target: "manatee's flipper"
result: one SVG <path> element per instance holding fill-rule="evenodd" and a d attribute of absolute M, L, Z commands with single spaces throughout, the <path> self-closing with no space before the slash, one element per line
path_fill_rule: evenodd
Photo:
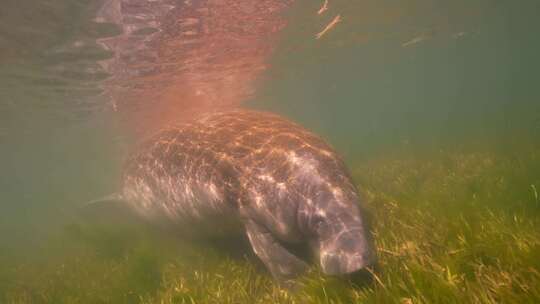
<path fill-rule="evenodd" d="M 251 220 L 247 220 L 245 225 L 247 234 L 248 237 L 255 253 L 262 261 L 276 279 L 283 281 L 292 279 L 303 273 L 307 269 L 308 265 L 303 261 L 291 253 L 281 245 L 267 229 Z"/>

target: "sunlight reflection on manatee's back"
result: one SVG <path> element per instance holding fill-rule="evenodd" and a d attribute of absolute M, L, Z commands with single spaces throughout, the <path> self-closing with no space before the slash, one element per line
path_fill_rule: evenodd
<path fill-rule="evenodd" d="M 140 122 L 141 117 L 148 119 L 149 126 L 155 126 L 158 118 L 159 125 L 197 110 L 237 105 L 253 95 L 256 77 L 266 68 L 268 58 L 273 49 L 278 32 L 286 25 L 282 13 L 291 1 L 273 0 L 209 0 L 205 1 L 143 0 L 107 0 L 99 11 L 96 22 L 115 23 L 122 31 L 120 35 L 98 40 L 100 44 L 113 53 L 113 57 L 102 62 L 102 66 L 112 76 L 103 84 L 113 109 Z"/>

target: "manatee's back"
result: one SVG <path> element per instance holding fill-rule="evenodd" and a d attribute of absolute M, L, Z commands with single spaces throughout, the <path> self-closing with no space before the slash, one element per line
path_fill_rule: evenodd
<path fill-rule="evenodd" d="M 167 220 L 176 224 L 194 225 L 200 222 L 212 222 L 212 218 L 233 218 L 235 213 L 235 205 L 234 193 L 238 188 L 235 174 L 234 164 L 220 153 L 219 143 L 209 141 L 211 133 L 218 130 L 205 128 L 202 124 L 196 122 L 183 124 L 177 127 L 166 128 L 142 143 L 126 162 L 123 175 L 123 196 L 135 209 L 140 214 L 155 221 Z"/>
<path fill-rule="evenodd" d="M 220 223 L 224 219 L 235 218 L 240 204 L 245 203 L 246 188 L 249 184 L 252 166 L 260 166 L 253 161 L 259 156 L 267 154 L 272 148 L 266 141 L 278 133 L 287 131 L 301 134 L 302 128 L 273 114 L 246 110 L 231 110 L 206 114 L 193 121 L 176 126 L 165 128 L 141 143 L 126 161 L 123 174 L 122 196 L 140 214 L 154 221 L 180 223 L 194 225 L 201 222 L 210 223 L 214 217 Z"/>
<path fill-rule="evenodd" d="M 217 149 L 232 160 L 237 173 L 239 189 L 238 194 L 238 204 L 242 209 L 270 229 L 284 241 L 296 241 L 302 239 L 301 227 L 292 224 L 283 226 L 283 223 L 297 223 L 297 213 L 299 204 L 308 204 L 324 195 L 329 203 L 335 195 L 336 200 L 348 204 L 357 203 L 357 190 L 343 161 L 336 151 L 320 137 L 299 125 L 275 114 L 253 111 L 237 110 L 210 116 L 203 122 L 205 126 L 219 130 L 215 135 L 213 142 L 219 142 Z"/>

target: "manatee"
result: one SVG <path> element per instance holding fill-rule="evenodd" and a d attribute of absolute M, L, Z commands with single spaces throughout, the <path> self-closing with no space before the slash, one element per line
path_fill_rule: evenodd
<path fill-rule="evenodd" d="M 121 202 L 147 221 L 169 225 L 189 235 L 231 235 L 245 233 L 254 252 L 275 278 L 281 281 L 292 279 L 301 274 L 308 266 L 307 262 L 288 249 L 288 245 L 302 244 L 309 247 L 324 273 L 330 275 L 343 275 L 358 272 L 375 263 L 375 253 L 362 209 L 358 192 L 342 159 L 323 139 L 297 124 L 275 114 L 250 110 L 236 109 L 205 114 L 188 122 L 164 128 L 142 142 L 128 158 L 123 169 L 121 190 L 104 201 Z"/>

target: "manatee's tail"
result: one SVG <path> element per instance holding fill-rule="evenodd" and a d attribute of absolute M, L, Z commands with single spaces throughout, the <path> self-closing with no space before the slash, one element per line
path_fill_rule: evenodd
<path fill-rule="evenodd" d="M 99 223 L 107 222 L 112 223 L 130 221 L 136 216 L 135 212 L 130 207 L 127 201 L 121 194 L 114 193 L 103 197 L 80 204 L 77 209 L 76 212 L 79 218 L 83 220 Z"/>
<path fill-rule="evenodd" d="M 99 255 L 110 257 L 122 257 L 147 230 L 148 226 L 138 217 L 122 195 L 114 193 L 103 197 L 86 202 L 77 204 L 72 211 L 72 221 L 66 224 L 64 231 L 69 239 L 89 246 Z"/>
<path fill-rule="evenodd" d="M 79 207 L 79 211 L 87 212 L 87 210 L 104 209 L 113 207 L 117 207 L 126 203 L 126 201 L 121 194 L 113 193 L 106 196 L 96 199 L 82 203 Z"/>

